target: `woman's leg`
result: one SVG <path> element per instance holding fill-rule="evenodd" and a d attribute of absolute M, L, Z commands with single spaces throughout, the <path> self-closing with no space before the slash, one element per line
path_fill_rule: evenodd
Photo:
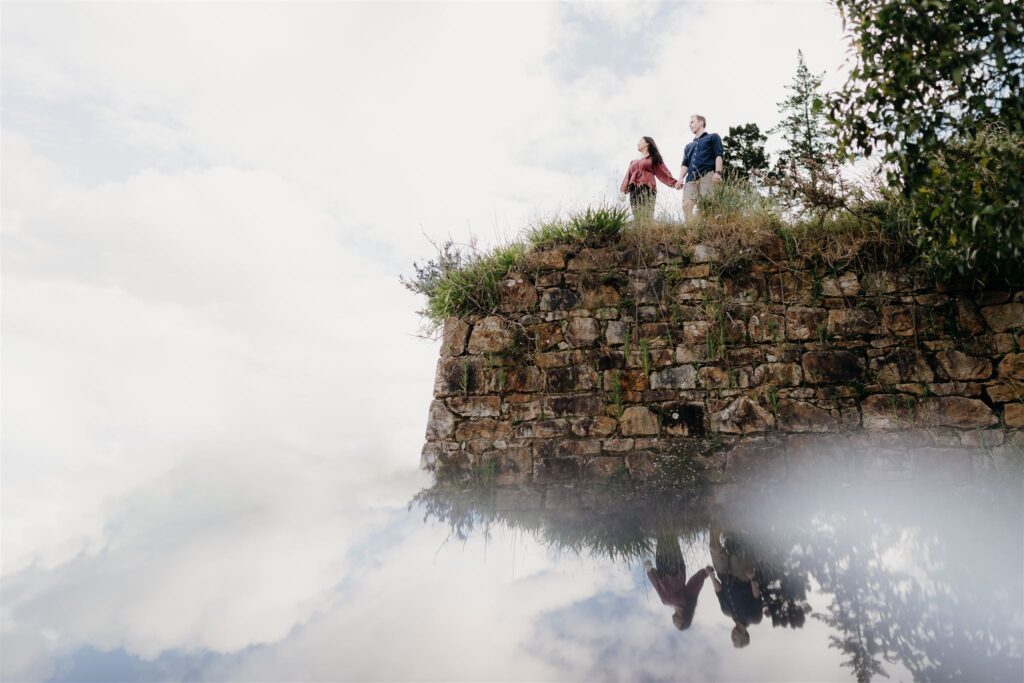
<path fill-rule="evenodd" d="M 630 185 L 630 199 L 635 221 L 648 221 L 653 218 L 656 196 L 656 191 L 648 186 L 644 185 Z"/>

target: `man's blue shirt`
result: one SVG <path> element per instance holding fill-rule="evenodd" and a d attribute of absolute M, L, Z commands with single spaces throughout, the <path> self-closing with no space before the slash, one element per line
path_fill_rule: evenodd
<path fill-rule="evenodd" d="M 701 136 L 696 138 L 685 147 L 682 165 L 686 166 L 688 170 L 685 181 L 692 181 L 697 179 L 709 172 L 714 170 L 716 157 L 723 156 L 723 146 L 719 134 L 705 132 Z"/>

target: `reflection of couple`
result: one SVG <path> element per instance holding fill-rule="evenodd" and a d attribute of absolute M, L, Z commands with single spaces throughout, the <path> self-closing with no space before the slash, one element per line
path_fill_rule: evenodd
<path fill-rule="evenodd" d="M 686 221 L 690 221 L 697 198 L 710 194 L 721 177 L 723 166 L 723 148 L 720 135 L 705 132 L 706 120 L 702 115 L 692 115 L 688 126 L 695 137 L 686 147 L 678 181 L 672 177 L 653 138 L 645 136 L 638 141 L 637 148 L 642 156 L 632 162 L 620 187 L 620 198 L 624 199 L 628 192 L 635 219 L 649 220 L 653 217 L 656 195 L 656 179 L 670 187 L 683 190 L 683 208 Z"/>
<path fill-rule="evenodd" d="M 707 578 L 711 578 L 722 612 L 733 619 L 735 624 L 731 636 L 734 647 L 743 648 L 750 643 L 748 627 L 762 620 L 762 601 L 759 584 L 755 572 L 753 558 L 744 547 L 731 538 L 725 538 L 716 526 L 711 527 L 710 547 L 713 565 L 700 570 L 687 580 L 685 565 L 677 536 L 661 535 L 656 539 L 655 566 L 647 562 L 647 575 L 663 603 L 674 608 L 672 619 L 677 629 L 685 630 L 691 625 L 700 592 Z"/>

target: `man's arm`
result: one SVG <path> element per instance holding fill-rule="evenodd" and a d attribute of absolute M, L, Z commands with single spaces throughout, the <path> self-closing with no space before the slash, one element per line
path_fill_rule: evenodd
<path fill-rule="evenodd" d="M 715 173 L 721 175 L 724 164 L 724 151 L 722 142 L 720 136 L 715 133 L 712 142 L 714 147 L 713 151 L 715 154 Z"/>

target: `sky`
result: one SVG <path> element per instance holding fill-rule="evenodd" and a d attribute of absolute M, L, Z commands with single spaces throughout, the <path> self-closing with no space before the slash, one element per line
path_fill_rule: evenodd
<path fill-rule="evenodd" d="M 603 3 L 8 3 L 3 3 L 0 201 L 2 205 L 2 545 L 4 672 L 32 678 L 53 676 L 54 654 L 89 645 L 149 659 L 174 648 L 234 652 L 291 634 L 350 570 L 350 553 L 375 525 L 388 525 L 424 479 L 417 469 L 438 346 L 420 337 L 419 302 L 397 279 L 433 255 L 432 240 L 476 241 L 483 248 L 517 238 L 533 220 L 596 201 L 613 201 L 640 135 L 654 136 L 673 171 L 679 166 L 690 114 L 704 114 L 713 133 L 747 122 L 773 126 L 800 49 L 828 88 L 842 84 L 846 46 L 837 12 L 825 2 Z M 94 602 L 116 593 L 124 604 L 108 620 Z M 679 194 L 662 186 L 658 206 L 678 213 Z"/>

